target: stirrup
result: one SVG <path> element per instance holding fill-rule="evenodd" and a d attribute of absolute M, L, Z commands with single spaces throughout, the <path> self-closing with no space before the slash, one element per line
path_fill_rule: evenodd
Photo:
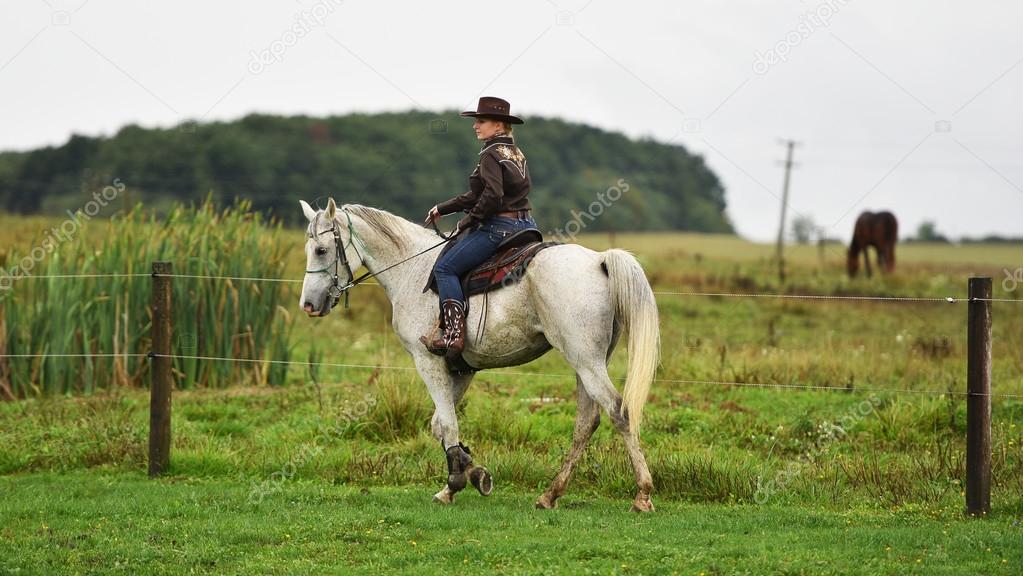
<path fill-rule="evenodd" d="M 424 335 L 419 337 L 419 340 L 429 352 L 435 355 L 441 356 L 445 356 L 447 352 L 447 347 L 445 346 L 440 348 L 433 346 L 433 342 L 429 336 Z M 444 338 L 445 342 L 448 339 Z"/>

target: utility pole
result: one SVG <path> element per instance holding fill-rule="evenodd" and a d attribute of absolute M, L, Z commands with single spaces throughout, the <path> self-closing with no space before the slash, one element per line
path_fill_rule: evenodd
<path fill-rule="evenodd" d="M 794 165 L 792 160 L 793 156 L 793 151 L 798 142 L 791 140 L 782 140 L 779 142 L 787 146 L 787 150 L 786 159 L 784 164 L 785 170 L 779 230 L 778 234 L 776 252 L 776 258 L 778 265 L 779 282 L 785 283 L 784 246 L 784 240 L 786 217 L 791 169 Z"/>

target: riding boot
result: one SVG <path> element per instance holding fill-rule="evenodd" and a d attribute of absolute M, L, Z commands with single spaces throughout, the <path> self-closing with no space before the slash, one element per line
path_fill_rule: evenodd
<path fill-rule="evenodd" d="M 461 355 L 465 345 L 466 319 L 464 305 L 460 300 L 450 300 L 443 301 L 443 307 L 445 314 L 446 333 L 447 343 L 447 351 L 446 356 L 450 358 L 455 358 Z"/>
<path fill-rule="evenodd" d="M 438 337 L 430 341 L 426 335 L 419 338 L 431 353 L 454 358 L 461 354 L 465 343 L 465 320 L 464 307 L 461 301 L 453 299 L 447 299 L 442 302 L 442 309 L 444 325 L 444 330 Z"/>

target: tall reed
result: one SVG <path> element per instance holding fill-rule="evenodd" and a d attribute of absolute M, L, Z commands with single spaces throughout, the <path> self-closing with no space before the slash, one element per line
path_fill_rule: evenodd
<path fill-rule="evenodd" d="M 32 276 L 15 281 L 0 297 L 0 398 L 85 393 L 114 386 L 146 386 L 150 361 L 144 356 L 62 357 L 58 354 L 146 354 L 150 349 L 151 277 L 53 278 L 62 274 L 149 273 L 152 261 L 171 261 L 175 274 L 274 278 L 283 276 L 285 252 L 278 223 L 264 221 L 245 201 L 219 211 L 208 201 L 193 207 L 177 206 L 162 220 L 138 207 L 105 223 L 83 224 L 91 235 L 102 225 L 106 234 L 96 242 L 80 236 L 61 243 L 32 269 Z M 188 278 L 173 278 L 173 351 L 176 355 L 288 360 L 291 319 L 282 304 L 289 291 L 282 283 Z M 287 377 L 287 365 L 258 362 L 229 362 L 177 357 L 172 365 L 177 387 L 220 387 L 238 383 L 279 385 Z M 15 253 L 0 256 L 4 266 L 19 260 Z M 47 355 L 33 358 L 11 357 L 17 354 Z"/>

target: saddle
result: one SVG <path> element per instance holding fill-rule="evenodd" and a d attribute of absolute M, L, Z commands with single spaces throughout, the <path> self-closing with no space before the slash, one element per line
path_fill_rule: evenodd
<path fill-rule="evenodd" d="M 559 242 L 544 242 L 541 232 L 535 229 L 526 229 L 514 233 L 500 243 L 491 257 L 464 275 L 460 280 L 466 300 L 473 295 L 490 292 L 499 288 L 515 284 L 522 278 L 529 263 L 538 252 L 546 248 L 559 244 Z M 435 277 L 432 272 L 423 292 L 431 290 L 438 293 Z M 438 256 L 438 261 L 457 241 L 447 244 Z"/>
<path fill-rule="evenodd" d="M 467 315 L 469 295 L 484 294 L 484 311 L 477 329 L 477 343 L 481 339 L 485 329 L 486 305 L 487 294 L 494 290 L 517 283 L 523 276 L 532 258 L 543 249 L 560 244 L 560 242 L 544 242 L 540 230 L 528 229 L 514 233 L 499 244 L 491 257 L 464 275 L 460 280 L 465 298 L 465 309 Z M 471 366 L 460 354 L 456 359 L 446 358 L 447 370 L 453 374 L 464 374 L 476 372 L 480 369 Z M 430 290 L 437 292 L 435 276 L 432 271 L 423 292 Z M 446 244 L 437 259 L 442 257 L 458 240 Z M 442 329 L 442 319 L 439 317 L 436 330 Z"/>

